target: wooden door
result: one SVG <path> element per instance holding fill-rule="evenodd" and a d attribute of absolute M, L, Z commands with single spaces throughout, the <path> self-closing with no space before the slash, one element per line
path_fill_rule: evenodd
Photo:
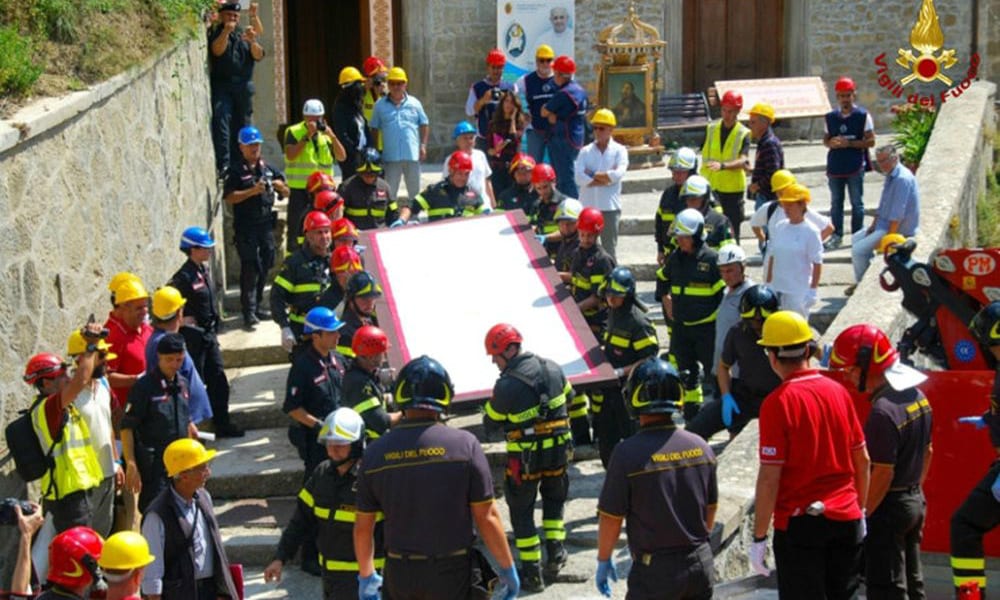
<path fill-rule="evenodd" d="M 682 92 L 703 92 L 718 80 L 767 78 L 783 76 L 783 58 L 784 0 L 684 0 Z"/>

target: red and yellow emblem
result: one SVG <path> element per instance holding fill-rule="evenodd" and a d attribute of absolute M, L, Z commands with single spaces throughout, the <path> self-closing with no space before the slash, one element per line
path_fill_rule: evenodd
<path fill-rule="evenodd" d="M 934 5 L 933 0 L 923 0 L 917 21 L 911 30 L 909 43 L 920 53 L 916 57 L 911 50 L 899 48 L 896 62 L 905 69 L 911 70 L 910 74 L 899 81 L 904 86 L 916 79 L 925 82 L 939 80 L 950 87 L 952 80 L 941 72 L 951 67 L 957 62 L 954 49 L 943 50 L 935 56 L 935 52 L 943 47 L 944 37 Z"/>

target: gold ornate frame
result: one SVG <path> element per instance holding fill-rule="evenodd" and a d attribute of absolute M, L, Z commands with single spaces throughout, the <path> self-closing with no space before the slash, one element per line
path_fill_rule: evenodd
<path fill-rule="evenodd" d="M 622 66 L 602 64 L 599 82 L 598 96 L 602 106 L 614 110 L 619 98 L 618 93 L 624 83 L 628 82 L 634 85 L 638 81 L 642 81 L 642 89 L 634 92 L 643 101 L 645 116 L 641 125 L 624 123 L 621 116 L 616 113 L 618 120 L 618 126 L 615 130 L 614 138 L 627 145 L 640 145 L 655 132 L 655 96 L 653 72 L 653 64 L 642 64 Z"/>

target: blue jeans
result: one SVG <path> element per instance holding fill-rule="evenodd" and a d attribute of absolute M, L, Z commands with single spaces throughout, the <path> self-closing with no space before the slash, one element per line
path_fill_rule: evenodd
<path fill-rule="evenodd" d="M 574 147 L 566 137 L 557 135 L 549 139 L 549 151 L 551 162 L 557 178 L 556 185 L 557 189 L 565 195 L 572 198 L 579 198 L 579 191 L 574 176 L 574 163 L 579 153 L 579 149 Z"/>
<path fill-rule="evenodd" d="M 828 185 L 831 195 L 831 220 L 834 227 L 834 234 L 841 237 L 845 234 L 843 230 L 845 185 L 850 198 L 852 212 L 851 219 L 851 234 L 863 228 L 864 213 L 863 196 L 863 185 L 864 173 L 860 172 L 856 175 L 848 177 L 828 177 Z"/>
<path fill-rule="evenodd" d="M 758 192 L 754 196 L 754 207 L 755 205 L 754 211 L 759 210 L 761 206 L 762 206 L 771 200 L 771 198 L 769 198 L 763 194 Z"/>
<path fill-rule="evenodd" d="M 540 163 L 544 162 L 548 142 L 547 137 L 547 132 L 540 132 L 533 129 L 529 129 L 525 132 L 525 136 L 527 147 L 527 153 L 535 159 L 536 163 Z"/>

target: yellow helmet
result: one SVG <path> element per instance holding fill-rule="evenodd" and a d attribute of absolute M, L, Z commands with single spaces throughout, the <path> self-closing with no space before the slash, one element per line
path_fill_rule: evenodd
<path fill-rule="evenodd" d="M 795 311 L 781 310 L 770 315 L 764 322 L 761 339 L 756 343 L 765 347 L 777 347 L 792 346 L 806 343 L 813 339 L 813 334 L 805 318 Z"/>
<path fill-rule="evenodd" d="M 554 59 L 555 55 L 554 51 L 552 47 L 546 44 L 542 44 L 537 47 L 535 55 L 535 59 Z"/>
<path fill-rule="evenodd" d="M 772 191 L 777 193 L 791 185 L 798 183 L 796 178 L 788 169 L 779 169 L 772 174 L 770 183 Z"/>
<path fill-rule="evenodd" d="M 898 233 L 891 233 L 882 237 L 876 250 L 880 254 L 884 254 L 887 252 L 893 251 L 892 246 L 906 242 L 906 237 Z"/>
<path fill-rule="evenodd" d="M 137 279 L 130 279 L 122 282 L 113 292 L 115 297 L 115 306 L 137 299 L 148 299 L 149 295 L 141 281 Z"/>
<path fill-rule="evenodd" d="M 772 105 L 768 104 L 769 103 L 758 102 L 749 110 L 749 114 L 764 117 L 772 124 L 775 122 L 775 111 Z"/>
<path fill-rule="evenodd" d="M 106 570 L 112 570 L 127 571 L 147 566 L 155 560 L 154 556 L 150 554 L 148 543 L 141 534 L 131 531 L 123 531 L 114 534 L 105 541 L 101 555 L 98 561 L 99 566 Z"/>
<path fill-rule="evenodd" d="M 605 108 L 601 108 L 595 112 L 591 119 L 591 125 L 604 125 L 612 127 L 617 126 L 616 118 L 613 112 L 609 109 Z"/>
<path fill-rule="evenodd" d="M 71 357 L 82 355 L 87 351 L 88 342 L 79 330 L 74 330 L 70 335 L 67 341 L 67 354 Z M 105 339 L 100 339 L 94 344 L 99 352 L 108 352 L 112 346 Z M 107 360 L 114 360 L 118 356 L 109 352 L 106 357 Z"/>
<path fill-rule="evenodd" d="M 169 444 L 163 453 L 163 459 L 167 472 L 168 477 L 173 477 L 182 472 L 199 466 L 208 462 L 214 458 L 216 450 L 207 450 L 199 441 L 189 438 L 181 438 Z"/>
<path fill-rule="evenodd" d="M 364 78 L 358 69 L 352 66 L 347 66 L 340 71 L 338 84 L 344 86 L 356 82 L 363 81 Z"/>
<path fill-rule="evenodd" d="M 397 81 L 408 82 L 407 74 L 403 68 L 397 66 L 390 69 L 387 76 L 387 81 Z"/>
<path fill-rule="evenodd" d="M 159 289 L 153 294 L 152 305 L 152 312 L 154 317 L 160 320 L 166 321 L 171 319 L 177 314 L 178 310 L 186 304 L 186 300 L 176 288 L 172 286 L 164 286 Z"/>
<path fill-rule="evenodd" d="M 114 293 L 125 281 L 142 281 L 138 276 L 131 272 L 118 272 L 111 280 L 108 285 L 108 290 Z"/>
<path fill-rule="evenodd" d="M 808 188 L 798 183 L 794 183 L 783 188 L 778 194 L 778 200 L 781 202 L 785 202 L 789 203 L 803 201 L 807 203 L 811 202 L 811 194 Z"/>

